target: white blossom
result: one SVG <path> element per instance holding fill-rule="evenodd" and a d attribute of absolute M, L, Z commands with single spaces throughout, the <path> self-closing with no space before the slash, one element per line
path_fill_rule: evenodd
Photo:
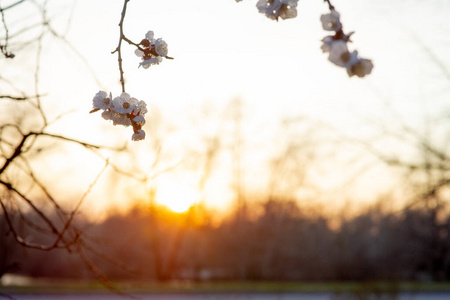
<path fill-rule="evenodd" d="M 168 46 L 166 42 L 160 38 L 158 38 L 155 43 L 155 50 L 157 54 L 164 57 L 167 56 L 168 52 Z"/>
<path fill-rule="evenodd" d="M 371 60 L 365 59 L 359 59 L 356 63 L 348 67 L 347 68 L 348 75 L 351 76 L 355 75 L 359 77 L 363 77 L 366 75 L 370 74 L 373 68 L 373 64 Z"/>
<path fill-rule="evenodd" d="M 162 61 L 163 60 L 161 56 L 158 56 L 154 57 L 144 60 L 138 64 L 141 66 L 145 69 L 147 69 L 152 65 L 159 65 Z"/>
<path fill-rule="evenodd" d="M 128 126 L 132 125 L 130 120 L 126 114 L 122 114 L 112 111 L 111 114 L 111 120 L 113 121 L 113 125 L 119 125 Z"/>
<path fill-rule="evenodd" d="M 128 101 L 132 98 L 131 97 L 128 93 L 124 92 L 119 96 L 122 98 L 127 101 Z"/>
<path fill-rule="evenodd" d="M 145 131 L 141 129 L 137 130 L 132 136 L 132 140 L 134 141 L 137 141 L 145 139 Z"/>
<path fill-rule="evenodd" d="M 135 99 L 136 101 L 132 100 L 132 99 L 128 93 L 122 93 L 121 96 L 114 98 L 112 102 L 111 109 L 116 112 L 120 114 L 128 114 L 132 112 L 134 110 L 137 100 Z"/>
<path fill-rule="evenodd" d="M 133 122 L 134 122 L 139 125 L 142 126 L 146 123 L 145 119 L 143 115 L 139 115 L 133 118 Z"/>
<path fill-rule="evenodd" d="M 144 56 L 144 52 L 140 51 L 142 50 L 136 49 L 135 51 L 135 55 L 139 57 L 143 57 Z"/>
<path fill-rule="evenodd" d="M 322 44 L 321 48 L 324 53 L 329 53 L 329 60 L 338 66 L 346 68 L 347 72 L 350 77 L 355 75 L 359 77 L 363 77 L 366 75 L 370 74 L 373 68 L 373 64 L 371 60 L 360 58 L 358 57 L 358 53 L 356 50 L 350 53 L 347 46 L 347 42 L 340 40 L 334 40 L 332 36 L 327 36 L 322 40 L 323 44 Z"/>
<path fill-rule="evenodd" d="M 144 115 L 148 112 L 147 107 L 147 105 L 145 101 L 141 100 L 135 105 L 134 111 L 133 109 L 133 114 L 136 115 Z"/>
<path fill-rule="evenodd" d="M 93 101 L 93 108 L 96 109 L 104 109 L 104 110 L 109 108 L 111 104 L 111 100 L 112 96 L 108 97 L 108 94 L 104 91 L 100 91 L 94 96 Z"/>
<path fill-rule="evenodd" d="M 351 55 L 350 54 L 347 47 L 347 43 L 341 40 L 336 40 L 330 44 L 330 48 L 329 61 L 330 61 L 339 66 L 344 67 L 349 60 Z"/>
<path fill-rule="evenodd" d="M 102 117 L 106 120 L 110 120 L 113 121 L 113 125 L 117 125 L 130 126 L 131 124 L 131 122 L 127 116 L 110 110 L 107 110 L 102 113 Z"/>
<path fill-rule="evenodd" d="M 322 39 L 322 44 L 321 49 L 323 53 L 329 53 L 331 50 L 331 44 L 335 41 L 332 36 L 326 36 L 326 37 Z"/>
<path fill-rule="evenodd" d="M 359 60 L 358 55 L 358 51 L 354 50 L 348 57 L 346 63 L 345 62 L 345 67 L 355 64 Z"/>
<path fill-rule="evenodd" d="M 152 31 L 148 31 L 145 36 L 145 38 L 151 43 L 149 44 L 153 44 L 155 43 L 154 36 L 154 32 Z"/>
<path fill-rule="evenodd" d="M 106 110 L 102 113 L 102 117 L 106 120 L 110 120 L 113 121 L 113 125 L 117 125 L 130 126 L 131 124 L 131 122 L 127 116 L 110 110 Z"/>
<path fill-rule="evenodd" d="M 276 20 L 280 17 L 284 20 L 285 19 L 293 18 L 297 16 L 297 12 L 296 8 L 297 6 L 298 0 L 259 0 L 256 5 L 260 13 L 264 13 L 267 17 L 271 19 Z"/>
<path fill-rule="evenodd" d="M 102 112 L 102 117 L 106 120 L 112 120 L 112 112 L 110 110 L 106 110 Z"/>
<path fill-rule="evenodd" d="M 336 31 L 336 32 L 342 29 L 342 25 L 340 21 L 340 13 L 333 9 L 332 8 L 331 13 L 322 15 L 320 19 L 322 23 L 323 29 L 327 31 Z"/>
<path fill-rule="evenodd" d="M 351 55 L 349 60 L 345 66 L 347 70 L 347 72 L 350 77 L 355 75 L 361 78 L 365 76 L 366 75 L 370 74 L 373 68 L 373 64 L 371 60 L 360 58 L 358 56 L 358 52 L 354 51 Z"/>

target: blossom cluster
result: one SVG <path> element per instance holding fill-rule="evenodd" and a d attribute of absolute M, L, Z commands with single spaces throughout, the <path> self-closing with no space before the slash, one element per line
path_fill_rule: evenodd
<path fill-rule="evenodd" d="M 331 13 L 322 15 L 321 18 L 323 29 L 327 31 L 333 31 L 335 35 L 329 35 L 322 39 L 322 44 L 321 48 L 324 53 L 328 53 L 329 55 L 328 59 L 330 61 L 338 66 L 346 68 L 347 72 L 350 77 L 355 75 L 359 77 L 363 77 L 371 73 L 373 66 L 371 60 L 358 57 L 358 53 L 355 49 L 351 54 L 346 43 L 350 42 L 350 37 L 353 33 L 353 32 L 347 35 L 343 33 L 342 25 L 339 12 L 331 8 Z"/>
<path fill-rule="evenodd" d="M 343 33 L 342 24 L 340 20 L 340 15 L 335 9 L 329 0 L 324 0 L 328 5 L 331 13 L 322 15 L 320 19 L 324 30 L 329 31 L 333 31 L 335 35 L 329 35 L 322 39 L 322 44 L 321 48 L 323 52 L 329 54 L 328 59 L 335 64 L 346 69 L 349 76 L 354 76 L 363 77 L 371 73 L 373 66 L 372 60 L 360 58 L 357 51 L 350 52 L 347 45 L 353 32 L 348 34 Z M 286 19 L 297 17 L 297 8 L 298 0 L 258 0 L 256 5 L 260 13 L 264 14 L 270 19 L 278 21 L 279 18 Z M 240 2 L 243 0 L 234 0 Z"/>
<path fill-rule="evenodd" d="M 168 52 L 168 46 L 166 42 L 162 38 L 154 39 L 154 35 L 153 31 L 148 31 L 145 36 L 145 38 L 140 42 L 139 46 L 143 46 L 135 50 L 135 54 L 142 59 L 139 66 L 141 66 L 146 69 L 153 65 L 158 65 L 163 59 L 163 57 L 170 59 L 173 59 L 167 56 Z"/>
<path fill-rule="evenodd" d="M 298 0 L 259 0 L 256 5 L 259 12 L 265 14 L 269 18 L 277 21 L 280 16 L 283 20 L 291 18 L 295 18 L 297 15 L 297 6 Z M 237 3 L 243 0 L 236 0 Z"/>
<path fill-rule="evenodd" d="M 145 139 L 145 131 L 141 129 L 145 122 L 144 115 L 148 112 L 146 103 L 142 100 L 138 100 L 132 97 L 127 93 L 122 93 L 120 96 L 113 98 L 111 92 L 109 95 L 104 91 L 100 91 L 93 97 L 93 109 L 89 112 L 92 113 L 103 109 L 102 116 L 104 119 L 113 121 L 113 125 L 133 126 L 133 131 L 132 140 L 136 141 Z"/>

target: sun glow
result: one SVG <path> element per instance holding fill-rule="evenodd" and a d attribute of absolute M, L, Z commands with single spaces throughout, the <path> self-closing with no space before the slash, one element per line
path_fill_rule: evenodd
<path fill-rule="evenodd" d="M 199 195 L 196 189 L 186 183 L 175 180 L 170 182 L 165 182 L 159 185 L 156 194 L 156 201 L 160 204 L 165 206 L 171 210 L 177 213 L 181 213 L 186 211 L 199 200 Z"/>

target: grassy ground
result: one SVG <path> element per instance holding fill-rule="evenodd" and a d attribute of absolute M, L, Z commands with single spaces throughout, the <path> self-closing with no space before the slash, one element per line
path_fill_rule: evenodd
<path fill-rule="evenodd" d="M 365 283 L 347 282 L 311 283 L 289 282 L 204 282 L 200 283 L 186 282 L 154 283 L 132 282 L 116 282 L 111 285 L 118 290 L 128 293 L 241 293 L 287 293 L 291 292 L 310 293 L 326 292 L 335 293 L 387 293 L 410 292 L 450 292 L 450 282 L 441 283 L 385 282 L 363 282 Z M 38 281 L 34 284 L 18 286 L 0 286 L 0 292 L 19 292 L 23 293 L 30 292 L 60 292 L 90 292 L 94 291 L 99 292 L 106 291 L 109 289 L 98 282 L 84 282 L 50 281 L 47 280 L 43 281 Z"/>

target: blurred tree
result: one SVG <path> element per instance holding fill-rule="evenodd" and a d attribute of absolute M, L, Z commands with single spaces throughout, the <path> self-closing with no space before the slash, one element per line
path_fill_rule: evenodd
<path fill-rule="evenodd" d="M 430 272 L 433 279 L 444 279 L 450 272 L 449 266 L 450 237 L 448 219 L 449 212 L 448 208 L 450 185 L 450 156 L 448 140 L 449 128 L 447 123 L 443 123 L 441 116 L 424 116 L 427 120 L 423 129 L 402 124 L 397 130 L 383 126 L 383 136 L 396 143 L 402 144 L 408 154 L 392 153 L 379 148 L 376 143 L 364 145 L 382 161 L 395 170 L 400 171 L 404 179 L 404 185 L 397 188 L 402 190 L 401 195 L 404 199 L 404 207 L 397 213 L 404 214 L 405 222 L 411 222 L 411 229 L 416 236 L 409 235 L 415 242 L 418 237 L 420 241 L 426 243 L 428 251 L 431 251 L 430 255 L 424 255 L 431 260 L 423 266 L 427 273 Z M 421 226 L 416 226 L 415 222 L 420 222 Z"/>

